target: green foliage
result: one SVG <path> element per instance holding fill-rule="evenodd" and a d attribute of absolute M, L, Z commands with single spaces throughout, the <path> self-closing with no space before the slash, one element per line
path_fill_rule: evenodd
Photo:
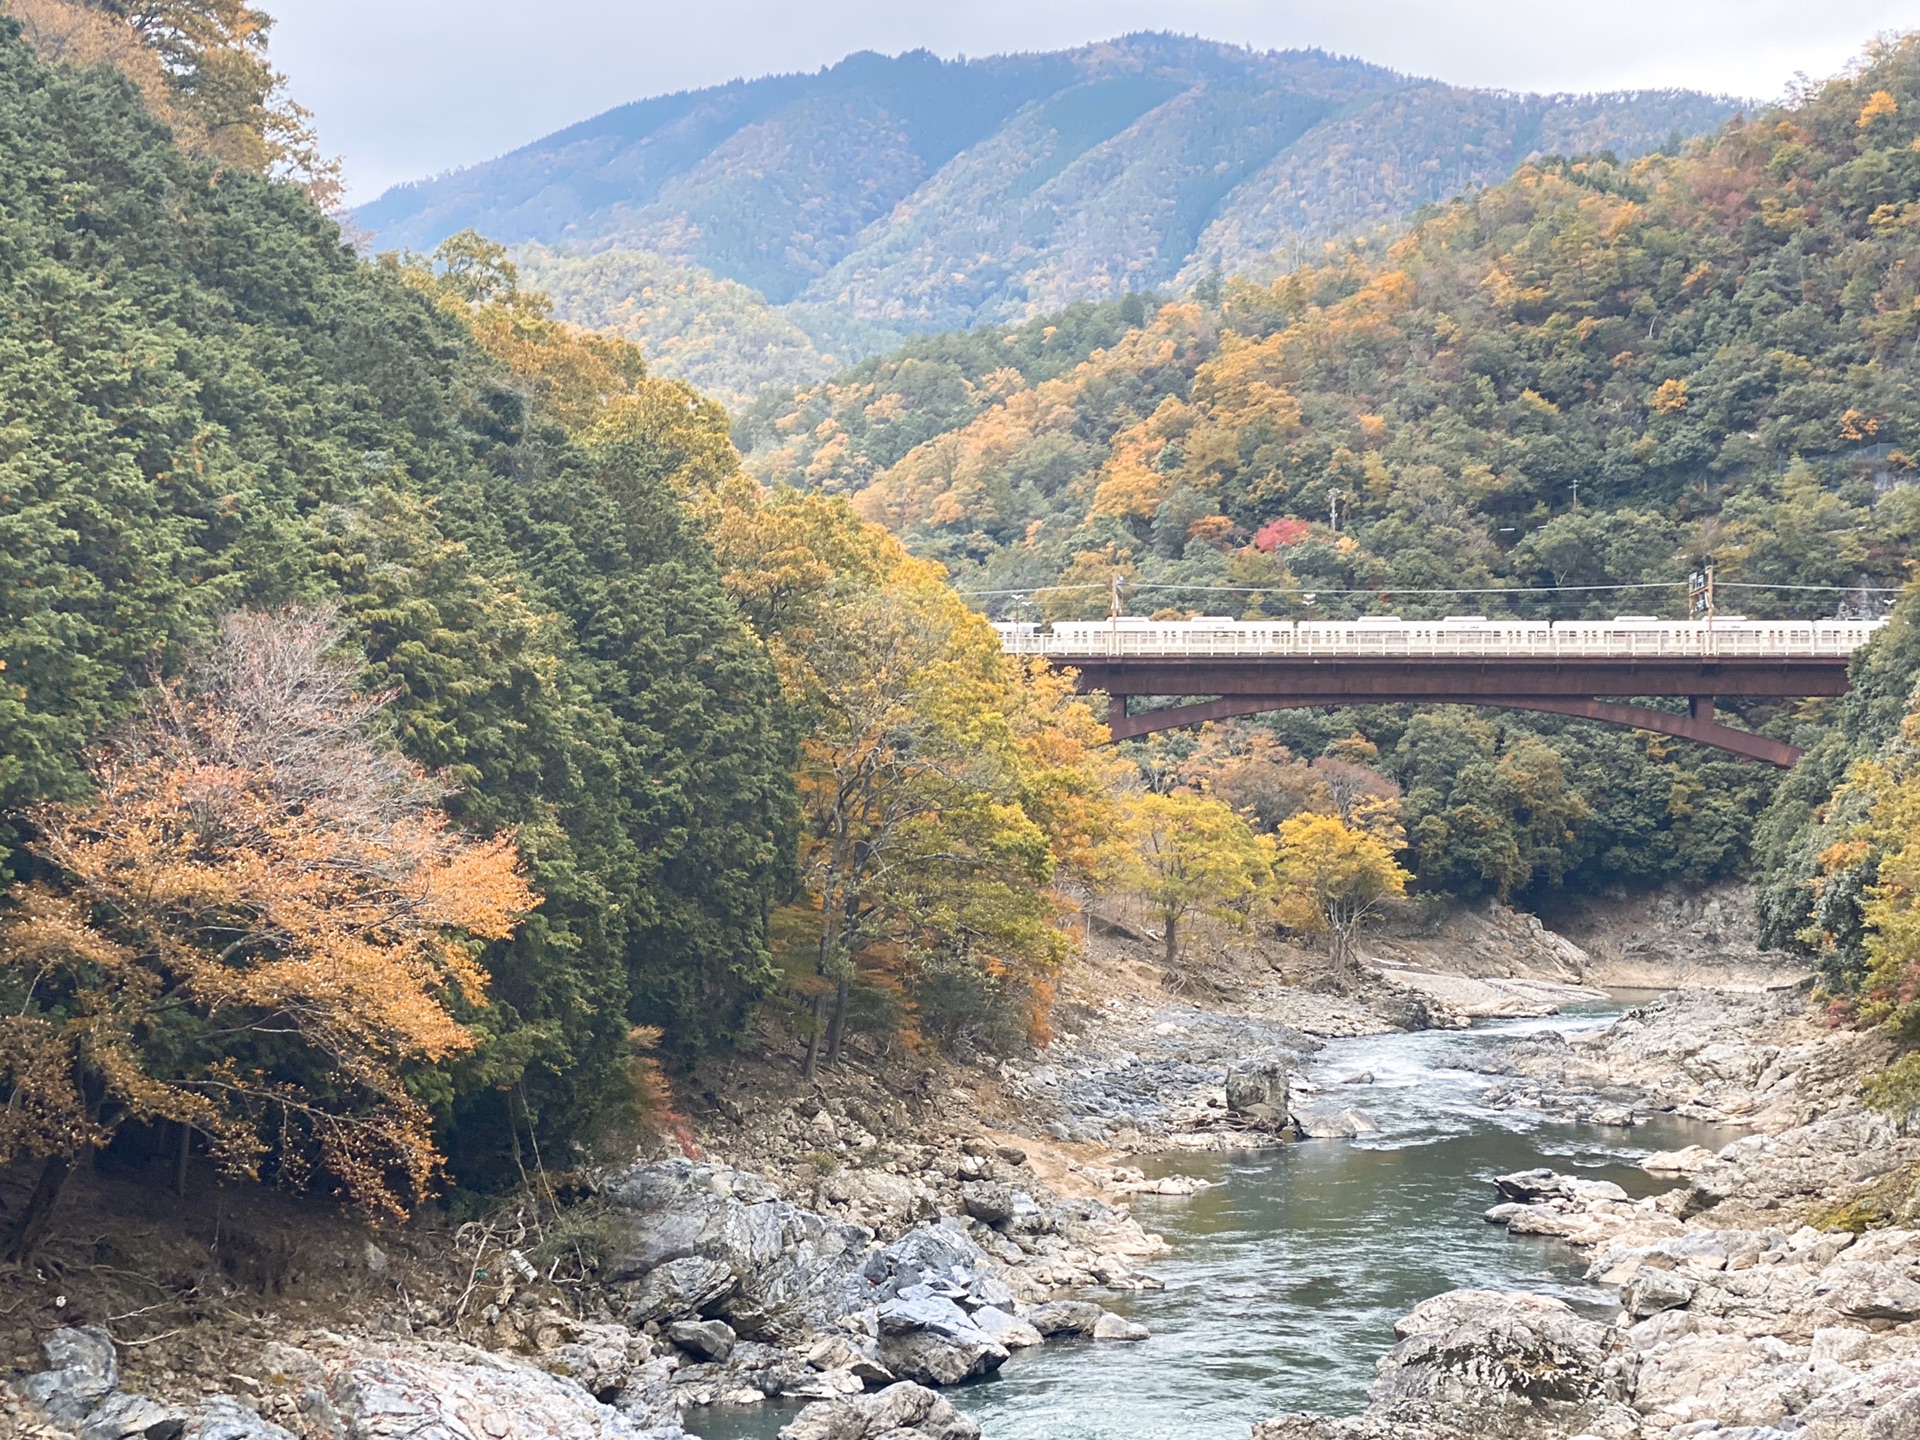
<path fill-rule="evenodd" d="M 1209 286 L 1217 301 L 1161 306 L 1139 329 L 1089 342 L 1078 364 L 1050 373 L 928 375 L 907 351 L 754 411 L 738 429 L 760 473 L 844 493 L 1009 619 L 1100 614 L 1114 573 L 1132 586 L 1136 610 L 1298 615 L 1482 611 L 1556 617 L 1681 611 L 1689 569 L 1716 564 L 1722 613 L 1828 613 L 1842 596 L 1788 587 L 1898 586 L 1920 529 L 1920 401 L 1912 375 L 1920 238 L 1920 45 L 1910 39 L 1875 49 L 1856 72 L 1677 154 L 1530 161 L 1510 181 L 1426 214 L 1405 237 L 1350 244 L 1273 283 Z M 1857 690 L 1843 702 L 1739 710 L 1740 721 L 1814 748 L 1773 802 L 1776 776 L 1683 746 L 1541 717 L 1357 716 L 1406 792 L 1406 820 L 1425 889 L 1513 894 L 1737 874 L 1755 853 L 1771 881 L 1765 901 L 1775 939 L 1805 927 L 1810 819 L 1855 758 L 1887 740 L 1904 714 L 1920 644 L 1904 616 L 1856 667 Z M 1270 721 L 1276 735 L 1307 757 L 1354 727 L 1295 715 Z M 1623 594 L 1577 587 L 1656 586 Z M 1891 102 L 1861 121 L 1876 92 Z"/>
<path fill-rule="evenodd" d="M 81 791 L 78 755 L 130 713 L 149 678 L 170 672 L 233 606 L 301 598 L 335 602 L 368 657 L 366 684 L 398 691 L 391 713 L 402 747 L 458 784 L 452 808 L 476 831 L 516 828 L 544 904 L 516 938 L 485 953 L 495 1004 L 467 1018 L 486 1040 L 447 1085 L 425 1085 L 453 1120 L 449 1152 L 464 1179 L 505 1163 L 506 1113 L 556 1139 L 582 1131 L 625 1086 L 632 1026 L 658 1024 L 679 1054 L 725 1042 L 770 974 L 763 931 L 792 813 L 789 746 L 770 720 L 773 668 L 728 601 L 709 549 L 680 513 L 670 471 L 692 460 L 634 445 L 618 455 L 590 455 L 476 344 L 465 321 L 396 268 L 361 263 L 302 192 L 178 150 L 117 75 L 42 66 L 8 28 L 0 40 L 0 298 L 9 317 L 0 352 L 0 808 Z"/>

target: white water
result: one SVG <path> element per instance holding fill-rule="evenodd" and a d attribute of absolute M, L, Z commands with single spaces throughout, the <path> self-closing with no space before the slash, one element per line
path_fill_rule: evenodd
<path fill-rule="evenodd" d="M 1393 1344 L 1392 1322 L 1427 1296 L 1458 1287 L 1534 1290 L 1600 1311 L 1612 1309 L 1612 1295 L 1578 1279 L 1585 1262 L 1557 1242 L 1515 1239 L 1480 1218 L 1495 1198 L 1492 1176 L 1540 1165 L 1616 1181 L 1638 1195 L 1664 1188 L 1633 1166 L 1646 1152 L 1694 1143 L 1723 1144 L 1735 1133 L 1666 1118 L 1629 1130 L 1561 1124 L 1485 1106 L 1479 1096 L 1499 1078 L 1458 1067 L 1510 1035 L 1597 1028 L 1619 1011 L 1614 1004 L 1541 1020 L 1497 1022 L 1466 1032 L 1399 1033 L 1333 1042 L 1313 1058 L 1313 1078 L 1378 1122 L 1381 1132 L 1358 1141 L 1310 1141 L 1267 1152 L 1173 1157 L 1162 1167 L 1222 1181 L 1191 1199 L 1142 1198 L 1135 1214 L 1172 1243 L 1173 1252 L 1153 1267 L 1165 1291 L 1095 1297 L 1149 1325 L 1154 1337 L 1142 1343 L 1065 1342 L 1017 1353 L 998 1375 L 949 1393 L 983 1425 L 985 1440 L 1245 1440 L 1254 1422 L 1285 1410 L 1348 1413 L 1363 1406 L 1377 1357 Z M 709 1440 L 766 1440 L 792 1415 L 782 1406 L 741 1413 L 692 1412 L 687 1423 Z M 1337 1082 L 1370 1071 L 1375 1084 L 1342 1088 Z"/>

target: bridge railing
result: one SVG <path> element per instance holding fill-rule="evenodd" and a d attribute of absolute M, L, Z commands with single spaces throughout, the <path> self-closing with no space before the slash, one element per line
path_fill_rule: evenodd
<path fill-rule="evenodd" d="M 1412 624 L 1391 628 L 1323 622 L 1295 625 L 1252 623 L 1236 628 L 1205 629 L 1188 622 L 1136 623 L 1075 622 L 1047 633 L 1028 626 L 999 626 L 1008 653 L 1063 658 L 1336 658 L 1340 657 L 1633 659 L 1638 658 L 1844 658 L 1865 643 L 1884 621 L 1770 622 L 1739 621 L 1719 624 L 1664 622 L 1656 627 L 1632 627 L 1602 622 L 1497 626 L 1479 630 Z"/>

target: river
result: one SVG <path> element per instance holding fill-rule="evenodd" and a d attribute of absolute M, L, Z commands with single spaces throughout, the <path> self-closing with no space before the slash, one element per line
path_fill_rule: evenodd
<path fill-rule="evenodd" d="M 1142 1197 L 1135 1214 L 1174 1247 L 1153 1269 L 1166 1289 L 1133 1296 L 1098 1295 L 1104 1304 L 1149 1326 L 1147 1342 L 1059 1342 L 1017 1353 L 996 1376 L 948 1393 L 982 1425 L 986 1440 L 1245 1440 L 1253 1422 L 1287 1410 L 1343 1414 L 1362 1408 L 1377 1357 L 1393 1343 L 1392 1323 L 1425 1297 L 1463 1286 L 1551 1293 L 1598 1314 L 1612 1310 L 1610 1295 L 1580 1280 L 1585 1261 L 1556 1241 L 1515 1239 L 1480 1216 L 1495 1200 L 1493 1175 L 1542 1165 L 1620 1184 L 1636 1196 L 1666 1188 L 1635 1165 L 1652 1150 L 1723 1144 L 1741 1132 L 1662 1117 L 1632 1129 L 1563 1124 L 1486 1107 L 1478 1100 L 1494 1077 L 1461 1067 L 1506 1036 L 1603 1026 L 1621 1009 L 1616 1002 L 1547 1018 L 1486 1023 L 1469 1031 L 1397 1033 L 1331 1042 L 1312 1059 L 1312 1079 L 1330 1088 L 1366 1072 L 1374 1081 L 1342 1095 L 1382 1127 L 1362 1140 L 1309 1141 L 1270 1151 L 1168 1157 L 1161 1167 L 1221 1182 L 1189 1199 Z M 793 1413 L 787 1407 L 689 1413 L 686 1423 L 706 1440 L 770 1440 Z"/>

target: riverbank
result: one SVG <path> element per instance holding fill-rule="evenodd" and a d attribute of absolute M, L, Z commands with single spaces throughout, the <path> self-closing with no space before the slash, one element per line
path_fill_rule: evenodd
<path fill-rule="evenodd" d="M 686 1099 L 703 1160 L 553 1176 L 547 1208 L 376 1238 L 325 1225 L 294 1239 L 241 1207 L 182 1299 L 100 1279 L 147 1257 L 62 1254 L 39 1275 L 14 1277 L 0 1335 L 15 1351 L 10 1423 L 64 1435 L 74 1428 L 19 1398 L 34 1346 L 63 1325 L 102 1324 L 120 1344 L 112 1395 L 147 1394 L 196 1434 L 216 1415 L 223 1439 L 380 1433 L 382 1403 L 431 1408 L 445 1394 L 510 1428 L 560 1406 L 581 1436 L 720 1431 L 770 1398 L 826 1400 L 898 1379 L 942 1385 L 992 1372 L 1023 1347 L 1019 1374 L 1082 1373 L 1140 1338 L 1128 1312 L 1189 1322 L 1154 1297 L 1173 1256 L 1154 1224 L 1239 1203 L 1221 1159 L 1293 1134 L 1362 1137 L 1355 1156 L 1400 1154 L 1376 1136 L 1398 1093 L 1354 1056 L 1364 1037 L 1456 1032 L 1470 1021 L 1593 1003 L 1596 950 L 1647 955 L 1732 922 L 1710 903 L 1675 903 L 1679 933 L 1621 939 L 1591 925 L 1579 945 L 1526 918 L 1492 910 L 1382 942 L 1368 976 L 1335 976 L 1312 954 L 1272 943 L 1223 946 L 1166 975 L 1145 938 L 1099 935 L 1060 993 L 1052 1045 L 1023 1061 L 951 1064 L 909 1054 L 860 1053 L 808 1083 L 777 1048 L 694 1078 Z M 1737 975 L 1748 993 L 1652 1003 L 1600 1035 L 1554 1024 L 1481 1034 L 1445 1061 L 1465 1104 L 1498 1118 L 1490 1134 L 1555 1123 L 1631 1145 L 1632 1122 L 1667 1116 L 1754 1126 L 1755 1141 L 1660 1160 L 1671 1195 L 1624 1203 L 1609 1190 L 1543 1189 L 1500 1217 L 1518 1237 L 1556 1236 L 1601 1256 L 1740 1227 L 1789 1237 L 1769 1271 L 1825 1251 L 1790 1239 L 1815 1209 L 1845 1207 L 1867 1156 L 1906 1145 L 1860 1107 L 1856 1084 L 1878 1041 L 1822 1028 L 1733 937 L 1693 978 Z M 1556 1280 L 1544 1295 L 1436 1300 L 1413 1311 L 1372 1410 L 1344 1422 L 1301 1417 L 1272 1422 L 1272 1436 L 1453 1435 L 1442 1412 L 1473 1399 L 1460 1376 L 1498 1375 L 1515 1326 L 1576 1357 L 1583 1404 L 1621 1435 L 1664 1435 L 1717 1412 L 1676 1410 L 1657 1381 L 1642 1395 L 1627 1370 L 1694 1375 L 1699 1363 L 1648 1359 L 1720 1340 L 1722 1330 L 1674 1330 L 1692 1300 L 1617 1325 L 1563 1307 Z M 1507 1434 L 1561 1436 L 1592 1416 L 1558 1395 L 1512 1394 L 1494 1384 L 1483 1398 Z M 1803 1365 L 1830 1358 L 1798 1309 L 1792 1323 L 1738 1338 L 1804 1348 Z M 1675 1267 L 1637 1254 L 1594 1272 L 1607 1286 Z M 1866 1315 L 1863 1333 L 1905 1340 L 1908 1321 Z M 1451 1338 L 1427 1359 L 1409 1359 L 1437 1325 Z M 87 1227 L 118 1241 L 103 1203 Z M 1089 1298 L 1065 1309 L 1040 1309 L 1063 1290 Z M 1474 1280 L 1474 1273 L 1434 1273 L 1433 1289 Z M 1314 1233 L 1299 1216 L 1250 1222 Z M 194 1259 L 175 1234 L 170 1266 Z"/>
<path fill-rule="evenodd" d="M 1506 1047 L 1498 1062 L 1545 1109 L 1575 1112 L 1628 1098 L 1638 1114 L 1662 1113 L 1751 1126 L 1753 1133 L 1714 1151 L 1697 1147 L 1648 1157 L 1643 1167 L 1669 1186 L 1637 1200 L 1617 1186 L 1542 1169 L 1503 1177 L 1486 1218 L 1515 1236 L 1561 1239 L 1587 1258 L 1586 1278 L 1620 1305 L 1618 1314 L 1597 1319 L 1553 1298 L 1469 1290 L 1437 1296 L 1400 1320 L 1364 1413 L 1344 1419 L 1288 1415 L 1257 1428 L 1258 1440 L 1399 1440 L 1723 1437 L 1727 1440 L 1899 1440 L 1920 1434 L 1920 1230 L 1920 1140 L 1863 1102 L 1860 1080 L 1888 1056 L 1883 1039 L 1828 1027 L 1798 993 L 1766 996 L 1674 995 L 1643 1005 L 1592 1036 L 1535 1035 Z"/>

